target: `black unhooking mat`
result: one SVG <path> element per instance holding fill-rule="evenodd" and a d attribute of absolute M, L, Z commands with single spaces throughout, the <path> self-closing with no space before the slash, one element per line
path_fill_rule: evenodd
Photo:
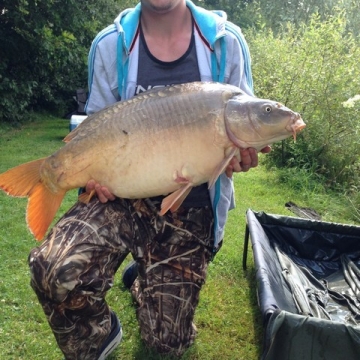
<path fill-rule="evenodd" d="M 334 360 L 360 360 L 360 226 L 331 223 L 269 214 L 248 210 L 246 215 L 247 223 L 244 246 L 243 265 L 245 270 L 249 236 L 252 244 L 256 274 L 258 299 L 265 330 L 265 339 L 262 360 L 315 360 L 319 359 Z"/>

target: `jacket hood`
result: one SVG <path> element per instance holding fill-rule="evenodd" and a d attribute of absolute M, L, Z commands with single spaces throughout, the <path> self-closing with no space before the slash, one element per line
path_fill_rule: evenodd
<path fill-rule="evenodd" d="M 213 51 L 214 45 L 217 40 L 225 35 L 225 24 L 227 20 L 227 14 L 223 11 L 209 11 L 197 6 L 189 0 L 187 0 L 186 5 L 190 10 L 199 29 L 201 29 L 201 34 Z M 141 2 L 135 8 L 127 9 L 123 11 L 115 18 L 114 23 L 119 34 L 122 34 L 124 48 L 129 52 L 137 30 L 140 18 L 141 10 Z"/>

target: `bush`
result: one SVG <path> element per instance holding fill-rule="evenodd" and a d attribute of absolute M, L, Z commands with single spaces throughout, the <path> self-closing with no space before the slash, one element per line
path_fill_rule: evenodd
<path fill-rule="evenodd" d="M 306 169 L 323 178 L 330 187 L 340 186 L 348 188 L 359 182 L 360 154 L 359 132 L 360 128 L 360 106 L 346 107 L 342 104 L 359 92 L 360 64 L 360 48 L 353 35 L 346 33 L 346 22 L 344 12 L 334 17 L 330 17 L 325 21 L 320 21 L 319 16 L 314 15 L 309 24 L 296 28 L 288 23 L 279 35 L 275 36 L 271 30 L 259 30 L 247 33 L 247 37 L 252 55 L 255 90 L 257 96 L 278 100 L 301 114 L 308 127 L 299 135 L 296 144 L 288 141 L 273 145 L 273 151 L 265 158 L 269 165 L 296 167 Z"/>
<path fill-rule="evenodd" d="M 11 0 L 4 0 L 0 6 L 0 40 L 1 44 L 0 69 L 0 122 L 14 123 L 26 120 L 30 111 L 41 109 L 50 110 L 58 114 L 64 114 L 70 104 L 74 106 L 72 97 L 75 93 L 76 89 L 86 87 L 87 81 L 87 56 L 92 41 L 97 32 L 112 22 L 121 9 L 116 0 L 65 1 L 45 0 L 32 1 L 28 0 L 15 1 Z M 127 0 L 122 2 L 121 6 L 125 7 L 137 2 Z"/>

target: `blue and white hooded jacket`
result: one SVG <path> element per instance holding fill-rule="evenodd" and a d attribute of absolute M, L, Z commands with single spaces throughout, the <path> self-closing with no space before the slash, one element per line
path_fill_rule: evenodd
<path fill-rule="evenodd" d="M 89 96 L 86 107 L 87 114 L 92 114 L 115 102 L 128 99 L 134 96 L 137 81 L 139 36 L 137 36 L 141 11 L 140 2 L 135 8 L 122 11 L 112 24 L 99 33 L 93 41 L 89 55 Z M 252 79 L 248 47 L 239 27 L 227 21 L 227 15 L 221 11 L 208 11 L 200 7 L 195 6 L 191 1 L 187 0 L 186 3 L 191 12 L 195 22 L 195 43 L 201 81 L 215 81 L 232 84 L 239 87 L 248 94 L 252 95 Z M 222 174 L 210 192 L 215 218 L 215 250 L 223 237 L 225 224 L 227 219 L 227 212 L 235 206 L 233 180 Z"/>

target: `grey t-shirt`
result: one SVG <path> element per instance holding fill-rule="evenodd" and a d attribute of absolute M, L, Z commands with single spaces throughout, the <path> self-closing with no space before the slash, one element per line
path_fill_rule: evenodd
<path fill-rule="evenodd" d="M 182 56 L 174 61 L 168 62 L 160 61 L 151 54 L 147 46 L 140 24 L 139 33 L 139 63 L 136 89 L 134 96 L 156 87 L 197 81 L 201 81 L 197 58 L 194 34 L 194 23 L 193 26 L 193 31 L 188 49 Z M 182 205 L 183 208 L 196 207 L 211 206 L 210 196 L 207 188 L 207 184 L 203 184 L 192 189 L 190 193 L 186 198 Z M 156 197 L 155 200 L 161 200 L 163 197 Z"/>

